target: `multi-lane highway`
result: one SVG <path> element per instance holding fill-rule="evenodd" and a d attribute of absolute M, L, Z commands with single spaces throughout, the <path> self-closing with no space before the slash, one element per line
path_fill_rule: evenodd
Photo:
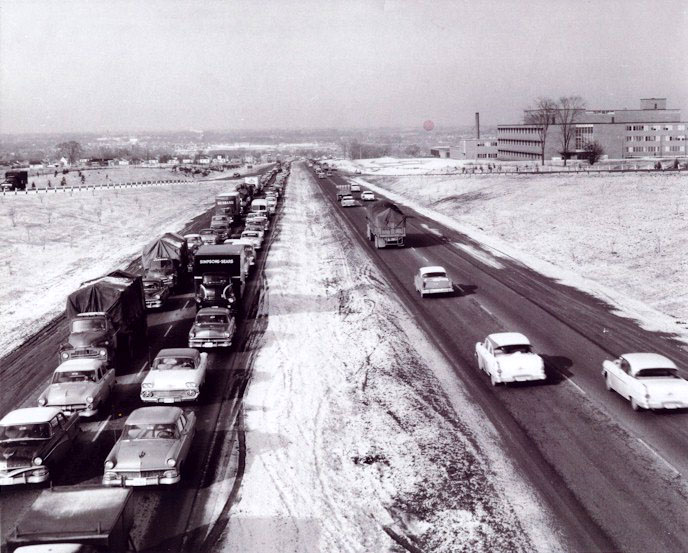
<path fill-rule="evenodd" d="M 185 406 L 197 412 L 198 425 L 191 452 L 179 486 L 135 490 L 135 524 L 132 534 L 138 551 L 205 551 L 219 532 L 208 509 L 209 501 L 220 512 L 224 512 L 234 496 L 232 492 L 233 474 L 224 474 L 228 470 L 237 470 L 237 466 L 229 466 L 230 457 L 238 451 L 240 471 L 243 453 L 241 399 L 249 379 L 256 342 L 265 328 L 267 312 L 263 292 L 263 270 L 270 243 L 276 234 L 276 216 L 244 291 L 237 335 L 230 351 L 216 350 L 209 352 L 207 381 L 198 404 Z M 139 398 L 140 384 L 151 360 L 161 348 L 186 347 L 189 329 L 196 313 L 193 293 L 187 292 L 172 297 L 161 310 L 148 314 L 148 346 L 124 369 L 118 369 L 116 386 L 110 409 L 90 421 L 82 421 L 80 434 L 69 458 L 53 477 L 53 485 L 75 485 L 100 484 L 105 456 L 114 444 L 129 413 L 142 405 Z M 67 334 L 67 322 L 61 316 L 20 348 L 0 361 L 0 378 L 3 383 L 0 399 L 0 417 L 18 406 L 35 406 L 38 394 L 44 389 L 57 363 L 58 346 Z M 0 503 L 0 528 L 3 550 L 6 536 L 12 529 L 17 518 L 38 495 L 39 490 L 32 487 L 3 488 Z M 195 218 L 180 233 L 191 233 L 207 226 L 211 215 L 210 211 Z M 128 268 L 134 272 L 140 272 L 140 259 Z"/>
<path fill-rule="evenodd" d="M 672 338 L 643 330 L 633 321 L 614 315 L 611 307 L 588 295 L 540 275 L 507 256 L 495 256 L 468 237 L 404 208 L 408 215 L 406 247 L 377 249 L 366 238 L 364 202 L 359 201 L 360 207 L 340 208 L 336 200 L 336 184 L 345 184 L 345 177 L 337 175 L 317 180 L 326 200 L 337 206 L 343 222 L 380 267 L 390 284 L 390 294 L 397 294 L 428 335 L 454 366 L 456 377 L 498 429 L 519 471 L 527 476 L 561 524 L 571 551 L 688 552 L 688 529 L 686 513 L 688 494 L 684 476 L 688 475 L 688 412 L 634 412 L 620 396 L 606 391 L 601 373 L 602 361 L 633 351 L 650 351 L 664 354 L 683 367 L 688 367 L 688 353 Z M 475 343 L 492 332 L 519 331 L 527 335 L 546 362 L 547 381 L 543 384 L 526 384 L 492 387 L 487 376 L 478 370 L 474 355 Z M 443 265 L 459 288 L 452 297 L 420 298 L 413 285 L 413 275 L 420 266 Z"/>

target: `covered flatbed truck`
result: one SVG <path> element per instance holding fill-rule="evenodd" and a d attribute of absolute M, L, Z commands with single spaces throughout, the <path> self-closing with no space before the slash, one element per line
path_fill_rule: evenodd
<path fill-rule="evenodd" d="M 404 239 L 406 235 L 406 217 L 394 203 L 387 201 L 378 201 L 369 207 L 366 214 L 367 232 L 367 236 L 370 241 L 374 240 L 375 247 L 379 249 L 389 245 L 404 246 Z"/>
<path fill-rule="evenodd" d="M 8 553 L 45 553 L 56 551 L 63 553 L 98 553 L 102 552 L 123 553 L 135 550 L 130 538 L 130 531 L 133 525 L 134 503 L 131 499 L 133 493 L 131 489 L 119 488 L 90 487 L 58 487 L 43 491 L 19 520 L 7 539 Z"/>

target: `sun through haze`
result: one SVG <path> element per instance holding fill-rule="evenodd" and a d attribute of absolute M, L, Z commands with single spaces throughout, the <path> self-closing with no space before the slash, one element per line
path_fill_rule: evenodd
<path fill-rule="evenodd" d="M 579 94 L 593 108 L 637 108 L 639 97 L 667 96 L 670 107 L 688 109 L 688 4 L 685 0 L 645 1 L 376 1 L 342 2 L 304 1 L 135 1 L 28 1 L 2 1 L 0 17 L 0 133 L 29 132 L 208 129 L 420 126 L 428 119 L 439 125 L 469 124 L 476 110 L 486 123 L 517 122 L 522 109 L 537 96 Z"/>

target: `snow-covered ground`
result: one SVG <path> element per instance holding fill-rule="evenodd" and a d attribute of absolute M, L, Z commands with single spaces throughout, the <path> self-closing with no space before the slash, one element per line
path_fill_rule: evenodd
<path fill-rule="evenodd" d="M 525 485 L 502 452 L 497 433 L 456 384 L 451 368 L 427 341 L 408 312 L 398 302 L 371 260 L 332 218 L 337 213 L 321 198 L 317 185 L 300 164 L 293 165 L 284 212 L 275 231 L 279 233 L 269 253 L 266 269 L 269 317 L 244 402 L 247 458 L 239 500 L 233 505 L 227 530 L 215 550 L 230 553 L 382 552 L 403 550 L 391 536 L 433 553 L 562 551 L 557 535 L 532 491 Z"/>
<path fill-rule="evenodd" d="M 545 274 L 593 294 L 616 306 L 621 314 L 637 319 L 648 329 L 675 333 L 688 340 L 688 258 L 686 246 L 688 239 L 688 186 L 686 175 L 659 172 L 645 174 L 517 176 L 503 175 L 376 177 L 356 178 L 361 185 L 386 194 L 391 198 L 470 236 L 485 246 L 489 257 L 508 255 Z"/>
<path fill-rule="evenodd" d="M 227 189 L 227 183 L 192 183 L 148 188 L 114 189 L 83 192 L 0 197 L 0 337 L 0 356 L 6 354 L 64 310 L 66 297 L 84 281 L 125 266 L 140 252 L 143 245 L 164 232 L 181 230 L 185 223 L 212 206 L 216 193 Z"/>

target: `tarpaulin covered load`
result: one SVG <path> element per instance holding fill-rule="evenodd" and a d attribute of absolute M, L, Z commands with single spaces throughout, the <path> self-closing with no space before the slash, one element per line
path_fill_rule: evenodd
<path fill-rule="evenodd" d="M 188 247 L 186 242 L 183 237 L 174 233 L 167 233 L 160 237 L 150 242 L 143 248 L 142 257 L 142 264 L 144 269 L 148 268 L 153 260 L 157 258 L 169 258 L 176 262 L 175 264 L 180 267 L 186 267 L 188 260 Z"/>
<path fill-rule="evenodd" d="M 145 300 L 142 281 L 141 277 L 122 271 L 115 271 L 107 275 L 84 283 L 80 288 L 68 296 L 66 304 L 66 315 L 70 320 L 81 313 L 92 312 L 105 312 L 109 314 L 114 324 L 118 327 L 126 330 L 131 329 L 145 319 Z"/>
<path fill-rule="evenodd" d="M 371 224 L 373 224 L 377 227 L 391 228 L 404 227 L 405 223 L 406 217 L 394 203 L 387 201 L 379 201 L 368 208 L 367 217 Z"/>

